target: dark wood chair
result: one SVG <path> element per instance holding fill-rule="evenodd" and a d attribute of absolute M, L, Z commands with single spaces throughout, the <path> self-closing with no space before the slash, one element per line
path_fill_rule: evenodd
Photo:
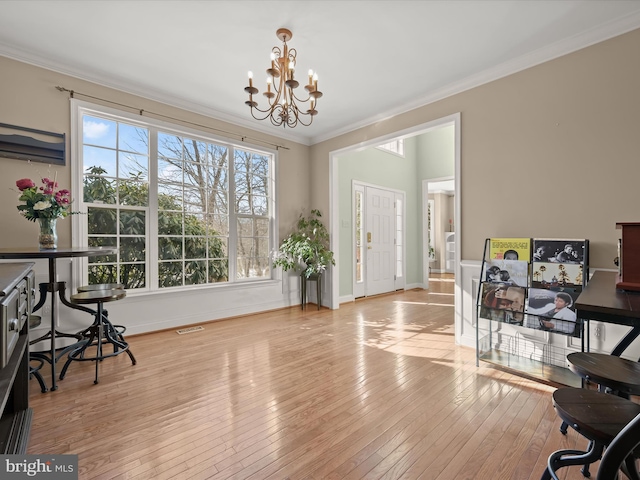
<path fill-rule="evenodd" d="M 569 449 L 556 451 L 549 456 L 547 467 L 543 473 L 541 480 L 558 479 L 557 470 L 567 466 L 583 465 L 582 472 L 584 476 L 590 477 L 589 465 L 597 461 L 601 458 L 605 448 L 612 444 L 617 435 L 640 414 L 640 405 L 618 396 L 584 388 L 568 388 L 557 389 L 553 394 L 553 405 L 559 417 L 568 425 L 588 440 L 588 447 L 585 451 Z M 628 455 L 623 460 L 623 471 L 632 480 L 640 480 L 633 455 Z"/>

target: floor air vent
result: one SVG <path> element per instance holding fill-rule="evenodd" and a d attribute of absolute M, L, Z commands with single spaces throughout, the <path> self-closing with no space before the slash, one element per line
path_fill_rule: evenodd
<path fill-rule="evenodd" d="M 177 331 L 178 334 L 185 334 L 204 330 L 204 327 L 200 326 L 193 326 L 195 327 L 190 327 L 178 330 Z"/>

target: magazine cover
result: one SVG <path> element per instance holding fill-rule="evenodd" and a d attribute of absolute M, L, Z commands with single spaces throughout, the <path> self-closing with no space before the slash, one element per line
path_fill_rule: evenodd
<path fill-rule="evenodd" d="M 588 241 L 583 239 L 573 240 L 545 239 L 534 239 L 533 252 L 533 262 L 556 263 L 581 264 L 588 263 Z"/>
<path fill-rule="evenodd" d="M 522 325 L 524 318 L 525 294 L 526 288 L 503 283 L 501 284 L 483 283 L 482 300 L 480 312 L 480 317 L 512 324 Z"/>
<path fill-rule="evenodd" d="M 575 311 L 575 301 L 579 295 L 579 292 L 571 288 L 551 288 L 547 289 L 535 288 L 530 288 L 528 296 L 528 304 L 526 309 L 527 317 L 526 327 L 534 328 L 559 333 L 566 335 L 573 335 L 576 330 L 577 317 Z"/>
<path fill-rule="evenodd" d="M 490 244 L 489 259 L 506 260 L 517 260 L 529 262 L 531 257 L 531 238 L 490 238 Z"/>
<path fill-rule="evenodd" d="M 564 287 L 581 288 L 583 284 L 584 274 L 584 267 L 582 264 L 562 263 L 534 262 L 532 265 L 532 286 L 540 288 L 559 287 Z"/>
<path fill-rule="evenodd" d="M 510 284 L 524 287 L 528 287 L 528 262 L 517 260 L 501 260 L 494 259 L 484 262 L 484 271 L 481 276 L 484 282 L 503 283 Z"/>

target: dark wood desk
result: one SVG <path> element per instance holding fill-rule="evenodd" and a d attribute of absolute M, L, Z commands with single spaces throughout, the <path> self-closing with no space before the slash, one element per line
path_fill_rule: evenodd
<path fill-rule="evenodd" d="M 0 248 L 0 259 L 48 259 L 49 280 L 47 290 L 51 295 L 51 323 L 50 332 L 39 340 L 50 339 L 50 349 L 49 353 L 52 373 L 51 390 L 57 390 L 56 379 L 56 361 L 57 361 L 55 340 L 60 334 L 56 329 L 58 317 L 57 307 L 55 297 L 55 292 L 59 292 L 60 299 L 66 304 L 70 303 L 64 298 L 64 282 L 57 282 L 56 260 L 60 258 L 71 258 L 97 256 L 113 254 L 117 253 L 117 248 L 103 247 L 83 247 L 61 248 L 49 250 L 41 250 L 36 247 L 27 247 L 23 248 Z M 37 310 L 44 302 L 46 298 L 42 298 L 37 304 L 35 310 Z"/>
<path fill-rule="evenodd" d="M 589 351 L 589 320 L 618 324 L 633 327 L 616 346 L 610 354 L 620 356 L 624 351 L 640 334 L 640 293 L 617 290 L 616 286 L 617 276 L 616 272 L 596 271 L 576 301 L 576 313 L 579 320 L 586 320 L 586 339 L 587 343 L 586 350 Z"/>

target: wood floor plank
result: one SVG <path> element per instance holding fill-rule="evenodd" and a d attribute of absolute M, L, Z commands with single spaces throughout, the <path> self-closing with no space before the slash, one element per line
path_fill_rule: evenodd
<path fill-rule="evenodd" d="M 428 291 L 417 289 L 369 298 L 342 305 L 339 310 L 289 308 L 201 324 L 205 330 L 180 336 L 172 330 L 127 337 L 138 362 L 134 367 L 125 354 L 100 363 L 100 384 L 93 385 L 94 365 L 75 361 L 56 392 L 40 393 L 37 382 L 30 383 L 30 400 L 34 413 L 28 453 L 78 454 L 80 480 L 168 479 L 191 480 L 250 479 L 254 480 L 403 479 L 539 479 L 550 452 L 580 444 L 580 437 L 572 431 L 565 437 L 558 432 L 559 421 L 551 405 L 552 388 L 486 365 L 475 366 L 475 351 L 454 344 L 452 276 L 435 275 Z M 573 466 L 563 477 L 577 479 Z"/>

